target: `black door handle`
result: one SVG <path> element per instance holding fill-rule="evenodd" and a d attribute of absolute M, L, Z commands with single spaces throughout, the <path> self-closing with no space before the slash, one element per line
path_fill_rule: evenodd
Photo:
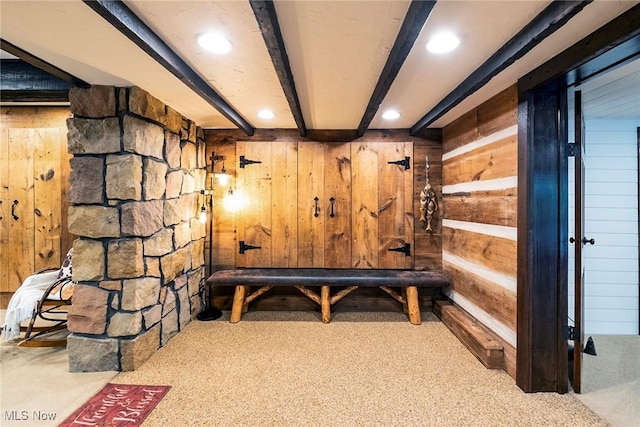
<path fill-rule="evenodd" d="M 336 198 L 332 197 L 328 200 L 330 200 L 330 214 L 329 216 L 333 218 L 335 216 L 334 209 L 334 205 L 335 199 Z"/>
<path fill-rule="evenodd" d="M 319 208 L 318 201 L 319 203 L 319 199 L 317 196 L 313 199 L 314 201 L 314 217 L 318 217 L 319 215 Z"/>
<path fill-rule="evenodd" d="M 13 205 L 12 203 L 11 214 L 13 218 L 13 219 L 17 221 L 19 218 L 15 213 L 15 208 L 18 203 L 19 203 L 18 200 L 14 200 Z"/>
<path fill-rule="evenodd" d="M 584 245 L 589 244 L 593 245 L 595 244 L 595 240 L 594 238 L 588 239 L 585 237 L 583 237 L 582 240 L 582 244 Z M 575 238 L 573 237 L 572 236 L 569 240 L 571 244 L 575 243 Z"/>

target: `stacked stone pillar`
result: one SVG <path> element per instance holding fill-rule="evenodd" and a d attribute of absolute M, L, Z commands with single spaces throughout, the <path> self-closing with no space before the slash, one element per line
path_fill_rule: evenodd
<path fill-rule="evenodd" d="M 78 237 L 74 242 L 73 279 L 77 282 L 67 323 L 71 334 L 68 339 L 70 371 L 135 370 L 190 322 L 202 309 L 202 289 L 204 285 L 204 248 L 205 226 L 197 218 L 206 176 L 205 144 L 202 131 L 191 121 L 138 87 L 124 88 L 96 86 L 86 89 L 75 88 L 70 91 L 70 106 L 74 117 L 68 120 L 68 145 L 71 158 L 68 229 Z"/>

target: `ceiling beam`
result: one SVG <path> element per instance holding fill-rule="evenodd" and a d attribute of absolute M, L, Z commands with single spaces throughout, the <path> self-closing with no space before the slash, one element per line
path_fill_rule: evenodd
<path fill-rule="evenodd" d="M 291 111 L 301 136 L 305 136 L 307 131 L 302 111 L 289 61 L 273 1 L 269 0 L 265 1 L 251 0 L 250 3 L 257 21 L 279 80 L 288 102 Z"/>
<path fill-rule="evenodd" d="M 413 0 L 410 5 L 392 48 L 361 120 L 357 130 L 357 136 L 363 136 L 374 117 L 414 44 L 436 3 L 435 0 L 431 1 Z"/>
<path fill-rule="evenodd" d="M 524 76 L 518 80 L 518 89 L 521 94 L 555 78 L 563 77 L 563 85 L 568 86 L 582 83 L 605 68 L 604 64 L 614 64 L 607 66 L 612 67 L 624 63 L 630 59 L 640 55 L 640 4 L 637 4 L 611 21 Z"/>
<path fill-rule="evenodd" d="M 470 95 L 478 90 L 506 68 L 525 55 L 545 39 L 565 24 L 593 0 L 575 1 L 555 0 L 540 13 L 468 77 L 416 123 L 411 128 L 411 134 L 416 135 L 449 111 Z"/>
<path fill-rule="evenodd" d="M 96 12 L 160 64 L 242 130 L 248 135 L 253 135 L 255 128 L 234 109 L 201 77 L 137 16 L 120 0 L 83 0 L 84 3 Z"/>
<path fill-rule="evenodd" d="M 65 81 L 79 87 L 87 87 L 91 85 L 59 68 L 41 59 L 22 49 L 3 39 L 0 39 L 0 49 L 17 57 L 21 60 L 57 78 Z"/>
<path fill-rule="evenodd" d="M 0 100 L 4 102 L 69 102 L 68 93 L 70 88 L 74 86 L 71 82 L 64 80 L 19 59 L 2 59 L 0 62 Z"/>

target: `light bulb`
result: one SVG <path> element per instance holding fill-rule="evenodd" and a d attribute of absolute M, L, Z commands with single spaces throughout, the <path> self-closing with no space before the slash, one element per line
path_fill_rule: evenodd
<path fill-rule="evenodd" d="M 226 186 L 228 183 L 229 179 L 229 175 L 224 172 L 224 169 L 223 172 L 219 174 L 216 174 L 217 180 L 218 178 L 218 183 L 222 186 Z"/>
<path fill-rule="evenodd" d="M 200 211 L 199 218 L 200 222 L 203 224 L 205 224 L 207 219 L 207 213 L 206 208 L 203 203 Z"/>

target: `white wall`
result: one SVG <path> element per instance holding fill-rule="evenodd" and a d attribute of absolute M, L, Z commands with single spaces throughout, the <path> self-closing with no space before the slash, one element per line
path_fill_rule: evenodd
<path fill-rule="evenodd" d="M 584 246 L 585 288 L 585 334 L 638 334 L 639 287 L 638 280 L 639 259 L 638 254 L 638 162 L 637 129 L 640 125 L 638 120 L 591 119 L 586 121 L 585 186 L 585 237 L 595 239 L 597 244 Z M 573 319 L 573 245 L 570 245 L 569 274 L 569 317 Z M 570 167 L 569 235 L 573 237 L 573 165 L 571 160 Z M 569 140 L 573 140 L 572 130 Z"/>

